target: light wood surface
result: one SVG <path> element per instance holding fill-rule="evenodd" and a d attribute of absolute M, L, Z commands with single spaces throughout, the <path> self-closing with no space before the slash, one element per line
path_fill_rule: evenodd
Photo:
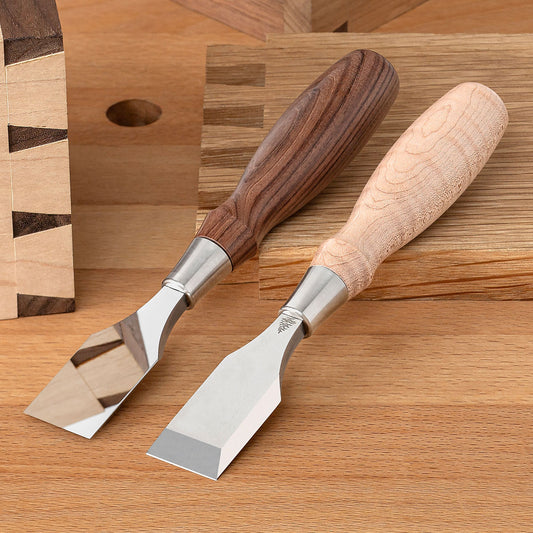
<path fill-rule="evenodd" d="M 370 285 L 377 269 L 386 258 L 407 244 L 435 221 L 462 195 L 486 163 L 502 137 L 508 122 L 508 113 L 500 97 L 489 88 L 479 83 L 465 82 L 451 89 L 428 109 L 400 136 L 381 161 L 363 189 L 345 225 L 333 236 L 320 245 L 311 264 L 326 266 L 340 276 L 348 288 L 349 297 L 353 298 Z"/>
<path fill-rule="evenodd" d="M 0 127 L 2 131 L 2 175 L 0 189 L 2 215 L 0 224 L 0 319 L 70 311 L 74 310 L 74 292 L 69 160 L 65 73 L 65 56 L 63 50 L 61 29 L 54 0 L 17 0 L 13 2 L 0 1 L 0 26 L 2 85 L 0 97 Z"/>
<path fill-rule="evenodd" d="M 0 322 L 1 485 L 0 510 L 3 531 L 246 531 L 521 532 L 531 530 L 532 517 L 532 305 L 526 301 L 350 301 L 297 350 L 287 369 L 283 385 L 283 404 L 217 483 L 148 458 L 144 452 L 224 355 L 250 340 L 276 316 L 279 302 L 258 299 L 258 260 L 254 260 L 199 302 L 194 311 L 184 315 L 167 345 L 166 356 L 95 439 L 88 441 L 23 415 L 23 411 L 89 335 L 119 321 L 151 297 L 193 234 L 196 205 L 196 170 L 199 155 L 206 44 L 263 44 L 166 0 L 140 0 L 58 0 L 65 37 L 70 118 L 77 312 Z M 107 106 L 133 96 L 148 99 L 162 106 L 161 120 L 143 128 L 122 129 L 105 120 Z M 150 216 L 160 211 L 160 215 L 150 232 Z"/>
<path fill-rule="evenodd" d="M 203 130 L 199 193 L 199 223 L 206 212 L 229 195 L 258 143 L 289 103 L 325 65 L 353 49 L 362 47 L 377 50 L 392 61 L 400 75 L 400 93 L 388 116 L 366 147 L 324 193 L 286 223 L 274 229 L 265 239 L 259 257 L 261 298 L 285 299 L 304 273 L 318 246 L 343 225 L 369 176 L 391 145 L 418 115 L 453 86 L 466 80 L 475 80 L 486 84 L 501 94 L 510 112 L 510 125 L 496 152 L 468 192 L 435 224 L 383 265 L 371 286 L 359 296 L 370 299 L 423 298 L 488 299 L 531 298 L 533 285 L 532 241 L 533 225 L 528 203 L 533 194 L 532 168 L 527 139 L 533 139 L 531 97 L 533 86 L 529 81 L 531 37 L 522 35 L 439 36 L 390 34 L 309 34 L 272 36 L 261 57 L 260 49 L 214 48 L 208 57 L 205 105 L 211 119 Z M 264 88 L 233 84 L 242 57 L 241 70 L 251 61 L 265 64 Z M 502 62 L 515 66 L 502 70 Z M 235 126 L 240 117 L 246 127 Z M 214 120 L 221 108 L 227 112 Z M 224 72 L 223 65 L 234 65 Z M 217 76 L 209 76 L 212 67 Z M 263 120 L 259 117 L 263 105 Z"/>

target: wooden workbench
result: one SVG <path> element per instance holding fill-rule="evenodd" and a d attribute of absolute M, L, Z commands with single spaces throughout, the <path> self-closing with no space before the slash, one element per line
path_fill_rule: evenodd
<path fill-rule="evenodd" d="M 523 532 L 531 529 L 533 502 L 532 460 L 533 348 L 532 302 L 427 301 L 351 302 L 299 347 L 285 373 L 282 405 L 216 483 L 147 457 L 145 450 L 223 356 L 254 337 L 276 314 L 279 302 L 259 299 L 253 262 L 249 274 L 214 290 L 181 320 L 168 344 L 165 357 L 109 423 L 90 442 L 22 414 L 28 404 L 90 333 L 116 322 L 148 300 L 186 246 L 194 231 L 206 44 L 219 43 L 254 45 L 260 42 L 166 0 L 59 0 L 66 49 L 72 172 L 74 247 L 78 311 L 69 315 L 24 318 L 0 323 L 2 491 L 0 504 L 2 531 L 434 531 Z M 432 0 L 384 26 L 380 31 L 456 32 L 533 32 L 533 7 L 528 2 L 492 0 L 480 4 L 461 0 Z M 126 98 L 144 98 L 162 107 L 161 118 L 149 126 L 125 129 L 106 121 L 106 107 Z"/>

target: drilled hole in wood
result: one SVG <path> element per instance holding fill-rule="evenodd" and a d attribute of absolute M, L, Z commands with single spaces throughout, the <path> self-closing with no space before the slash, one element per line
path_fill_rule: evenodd
<path fill-rule="evenodd" d="M 128 127 L 139 127 L 148 125 L 153 123 L 159 119 L 162 113 L 161 107 L 147 100 L 135 99 L 130 99 L 118 102 L 109 107 L 106 113 L 107 118 L 112 122 L 118 125 Z"/>

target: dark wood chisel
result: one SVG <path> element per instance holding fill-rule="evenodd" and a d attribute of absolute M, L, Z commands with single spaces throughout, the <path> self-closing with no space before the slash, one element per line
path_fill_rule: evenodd
<path fill-rule="evenodd" d="M 186 309 L 192 307 L 205 292 L 242 262 L 254 255 L 262 239 L 270 229 L 294 213 L 322 191 L 365 144 L 386 115 L 396 96 L 399 85 L 397 74 L 389 62 L 377 53 L 367 50 L 359 50 L 346 55 L 326 71 L 297 98 L 278 120 L 250 161 L 236 189 L 228 200 L 208 214 L 192 243 L 176 266 L 164 281 L 161 290 L 139 310 L 111 327 L 91 335 L 24 412 L 87 438 L 92 437 L 161 357 L 169 334 L 177 320 Z"/>
<path fill-rule="evenodd" d="M 347 300 L 354 297 L 369 285 L 378 266 L 391 254 L 412 240 L 440 216 L 465 190 L 483 167 L 500 140 L 508 121 L 507 111 L 501 99 L 491 89 L 476 83 L 465 83 L 451 90 L 432 106 L 407 129 L 385 156 L 369 180 L 344 227 L 318 249 L 309 269 L 293 294 L 281 309 L 279 316 L 268 329 L 244 347 L 226 357 L 173 419 L 150 448 L 149 455 L 213 479 L 217 479 L 281 401 L 281 380 L 287 361 L 298 343 Z"/>

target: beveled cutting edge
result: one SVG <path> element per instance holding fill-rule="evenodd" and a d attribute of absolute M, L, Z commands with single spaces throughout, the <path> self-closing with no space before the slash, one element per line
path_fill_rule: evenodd
<path fill-rule="evenodd" d="M 215 283 L 255 253 L 262 239 L 270 229 L 297 211 L 323 190 L 365 144 L 386 115 L 398 92 L 398 77 L 389 62 L 377 53 L 367 50 L 357 50 L 340 59 L 318 78 L 290 105 L 267 135 L 250 161 L 232 195 L 218 207 L 208 213 L 193 242 L 181 260 L 164 282 L 163 287 L 149 302 L 124 320 L 90 337 L 27 409 L 26 413 L 88 438 L 93 436 L 161 357 L 168 335 L 181 314 L 190 307 Z"/>
<path fill-rule="evenodd" d="M 225 358 L 168 425 L 147 453 L 152 456 L 212 479 L 217 479 L 253 435 L 281 402 L 281 381 L 287 363 L 297 344 L 348 299 L 348 291 L 342 279 L 330 270 L 320 266 L 310 268 L 292 297 L 281 310 L 278 318 L 260 335 L 245 346 Z"/>
<path fill-rule="evenodd" d="M 305 334 L 310 335 L 318 325 L 348 299 L 353 298 L 369 285 L 378 266 L 391 254 L 412 240 L 446 211 L 465 190 L 481 170 L 500 140 L 508 121 L 507 111 L 501 99 L 489 88 L 477 83 L 466 83 L 455 87 L 423 113 L 402 135 L 385 156 L 369 179 L 344 227 L 320 246 L 306 274 L 291 297 L 281 309 L 281 314 L 271 326 L 249 344 L 226 357 L 177 414 L 148 451 L 149 455 L 216 480 L 224 470 L 270 415 L 281 401 L 281 378 L 290 354 Z"/>

